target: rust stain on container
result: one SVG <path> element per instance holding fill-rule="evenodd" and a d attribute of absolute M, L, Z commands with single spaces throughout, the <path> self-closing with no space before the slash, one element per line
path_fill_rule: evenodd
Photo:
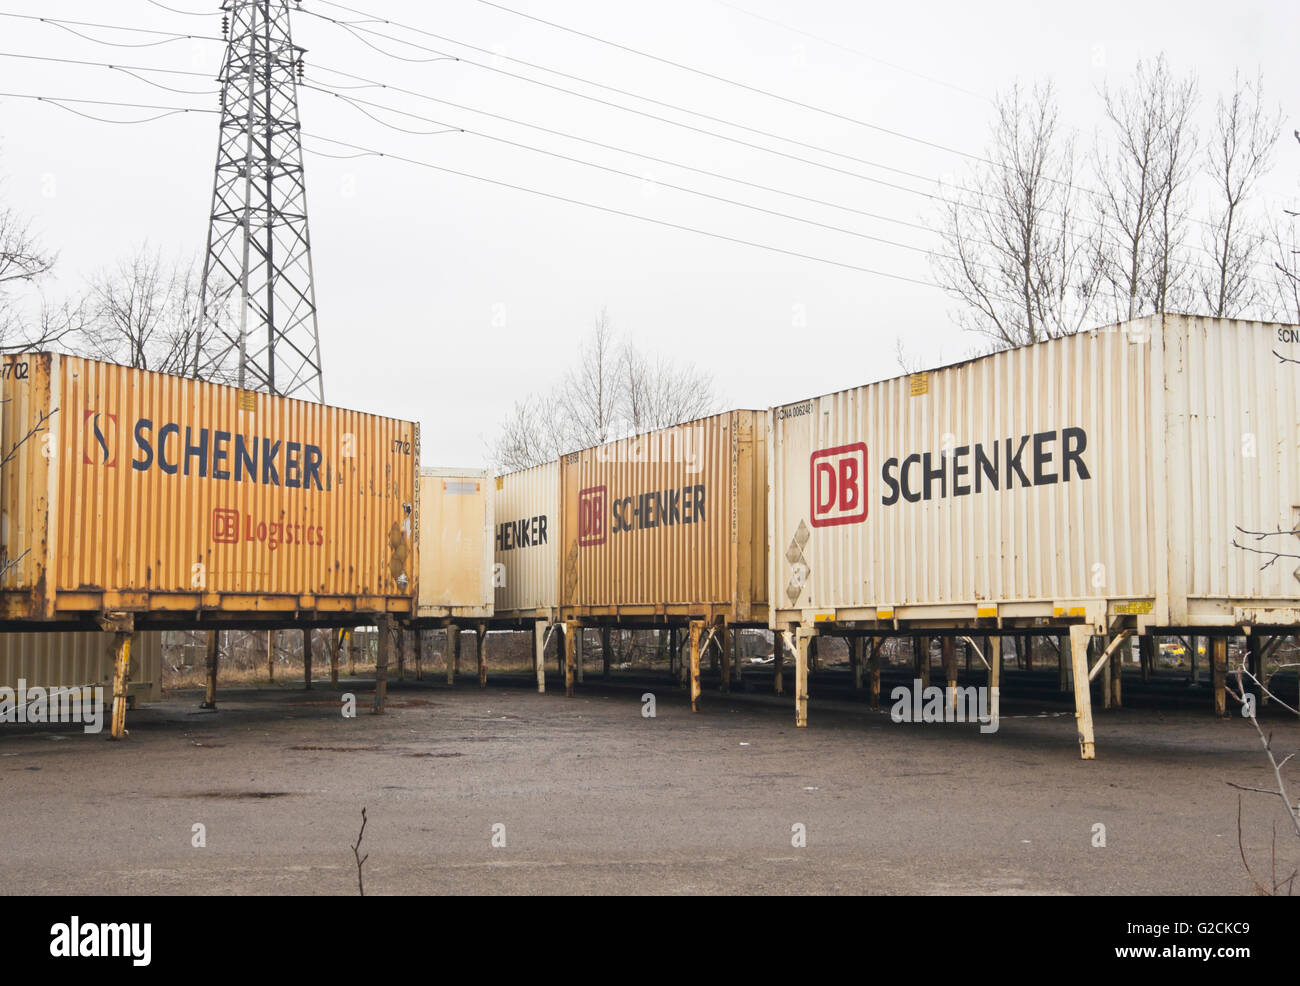
<path fill-rule="evenodd" d="M 767 618 L 766 561 L 766 437 L 763 412 L 736 410 L 566 455 L 560 459 L 561 533 L 560 605 L 563 619 L 684 617 L 721 618 L 731 622 L 764 622 Z"/>
<path fill-rule="evenodd" d="M 242 613 L 383 611 L 409 615 L 416 586 L 418 427 L 408 422 L 80 358 L 48 354 L 13 354 L 0 359 L 0 460 L 0 569 L 0 619 L 24 621 L 76 618 L 107 610 L 174 615 L 203 611 Z"/>

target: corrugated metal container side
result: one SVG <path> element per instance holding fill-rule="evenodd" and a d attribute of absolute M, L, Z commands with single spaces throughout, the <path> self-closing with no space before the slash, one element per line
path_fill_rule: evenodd
<path fill-rule="evenodd" d="M 420 569 L 417 617 L 426 619 L 461 616 L 470 617 L 490 617 L 493 611 L 493 561 L 492 557 L 493 497 L 489 472 L 481 469 L 427 468 L 421 470 L 419 531 Z"/>
<path fill-rule="evenodd" d="M 495 595 L 495 616 L 499 619 L 556 619 L 558 612 L 560 466 L 556 460 L 496 477 L 494 555 L 498 577 Z"/>
<path fill-rule="evenodd" d="M 19 354 L 0 359 L 0 392 L 5 400 L 0 432 L 9 460 L 0 471 L 0 545 L 11 568 L 0 582 L 0 620 L 34 620 L 75 617 L 110 610 L 173 615 L 204 612 L 271 613 L 367 611 L 411 613 L 417 550 L 411 539 L 418 467 L 418 427 L 412 423 L 79 358 L 45 354 Z"/>
<path fill-rule="evenodd" d="M 55 687 L 104 686 L 105 702 L 111 703 L 114 669 L 113 634 L 102 632 L 36 632 L 32 633 L 0 633 L 0 687 L 17 688 L 20 678 L 29 686 Z M 132 639 L 128 694 L 143 702 L 161 701 L 162 631 L 136 633 Z"/>
<path fill-rule="evenodd" d="M 770 411 L 774 626 L 830 619 L 894 626 L 909 621 L 944 623 L 1126 615 L 1153 626 L 1232 623 L 1245 600 L 1280 612 L 1295 605 L 1296 578 L 1279 566 L 1260 571 L 1260 559 L 1231 546 L 1237 523 L 1260 530 L 1295 530 L 1300 513 L 1300 472 L 1297 467 L 1296 369 L 1275 355 L 1283 326 L 1173 316 L 1144 319 L 779 407 Z"/>
<path fill-rule="evenodd" d="M 765 432 L 763 411 L 736 410 L 567 455 L 560 462 L 561 518 L 561 612 L 564 619 L 588 617 L 613 618 L 694 617 L 741 623 L 767 621 Z"/>

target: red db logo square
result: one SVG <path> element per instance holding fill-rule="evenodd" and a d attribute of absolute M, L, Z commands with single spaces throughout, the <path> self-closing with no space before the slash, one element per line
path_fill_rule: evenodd
<path fill-rule="evenodd" d="M 865 485 L 868 462 L 867 446 L 863 443 L 855 443 L 813 452 L 810 458 L 810 514 L 812 527 L 825 527 L 863 522 L 867 516 Z"/>
<path fill-rule="evenodd" d="M 607 534 L 606 519 L 607 487 L 600 486 L 580 490 L 578 496 L 578 521 L 579 533 L 578 540 L 579 546 L 593 546 L 605 543 Z"/>
<path fill-rule="evenodd" d="M 238 529 L 239 513 L 238 509 L 218 507 L 212 510 L 212 537 L 214 542 L 221 543 L 238 543 Z"/>

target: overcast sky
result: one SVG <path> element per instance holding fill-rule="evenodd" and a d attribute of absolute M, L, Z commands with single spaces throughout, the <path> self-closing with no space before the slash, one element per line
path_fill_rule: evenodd
<path fill-rule="evenodd" d="M 938 289 L 683 232 L 389 160 L 307 156 L 307 182 L 327 401 L 421 422 L 424 464 L 479 465 L 511 401 L 558 378 L 602 308 L 646 349 L 691 360 L 712 370 L 726 406 L 763 407 L 894 375 L 896 339 L 927 364 L 961 358 L 974 343 L 953 325 L 953 303 Z M 1297 4 L 1276 0 L 1158 3 L 1106 0 L 1089 4 L 939 0 L 923 4 L 871 4 L 813 0 L 664 0 L 655 4 L 561 0 L 501 0 L 502 5 L 918 139 L 910 140 L 781 102 L 554 29 L 475 1 L 347 0 L 349 6 L 484 49 L 923 177 L 913 178 L 752 135 L 395 28 L 374 28 L 500 68 L 920 190 L 962 173 L 969 160 L 921 141 L 978 154 L 986 145 L 992 96 L 1017 81 L 1054 80 L 1066 121 L 1091 145 L 1100 122 L 1099 86 L 1126 80 L 1138 59 L 1166 53 L 1175 71 L 1198 74 L 1204 121 L 1235 70 L 1263 72 L 1266 88 L 1284 112 L 1283 133 L 1300 128 Z M 636 179 L 618 177 L 469 134 L 407 135 L 382 126 L 331 96 L 304 89 L 300 106 L 304 130 L 514 184 L 838 262 L 928 280 L 929 232 L 746 188 L 411 97 L 369 89 L 348 92 L 462 127 L 635 173 Z M 29 100 L 0 98 L 0 195 L 31 216 L 60 261 L 56 293 L 80 291 L 86 276 L 149 242 L 171 255 L 201 255 L 206 236 L 217 131 L 215 114 L 190 114 L 135 126 L 107 126 Z M 305 12 L 294 15 L 295 40 L 307 48 L 307 82 L 325 87 L 347 82 L 323 69 L 336 68 L 495 114 L 916 224 L 935 218 L 924 197 L 736 145 L 455 61 L 405 62 L 371 49 L 347 31 Z M 85 40 L 48 24 L 0 17 L 0 51 L 217 73 L 222 43 L 204 39 L 121 49 Z M 2 58 L 0 91 L 212 108 L 216 97 L 165 92 L 112 70 Z M 219 36 L 220 15 L 185 16 L 144 0 L 35 0 L 0 4 L 1 11 Z M 683 185 L 922 248 L 881 244 L 664 189 L 656 181 Z M 1288 136 L 1261 195 L 1272 204 L 1295 195 L 1300 149 Z M 138 45 L 158 38 L 79 27 L 92 37 Z M 153 76 L 179 88 L 213 89 L 203 78 Z M 370 38 L 375 45 L 410 58 L 432 58 L 427 52 Z M 357 19 L 318 0 L 304 0 L 304 11 Z M 209 11 L 215 2 L 161 0 L 174 10 Z M 438 127 L 389 114 L 385 119 L 418 131 Z M 95 112 L 124 120 L 148 114 L 108 107 Z"/>

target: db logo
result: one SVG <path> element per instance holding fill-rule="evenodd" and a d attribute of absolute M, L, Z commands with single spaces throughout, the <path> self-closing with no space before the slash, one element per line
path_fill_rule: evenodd
<path fill-rule="evenodd" d="M 864 488 L 864 478 L 867 472 L 868 451 L 865 443 L 856 443 L 813 452 L 810 458 L 811 480 L 811 522 L 813 527 L 823 527 L 862 522 L 867 518 L 867 506 Z"/>
<path fill-rule="evenodd" d="M 578 546 L 593 546 L 605 543 L 607 530 L 605 520 L 606 515 L 607 487 L 601 486 L 580 490 L 578 496 Z"/>

